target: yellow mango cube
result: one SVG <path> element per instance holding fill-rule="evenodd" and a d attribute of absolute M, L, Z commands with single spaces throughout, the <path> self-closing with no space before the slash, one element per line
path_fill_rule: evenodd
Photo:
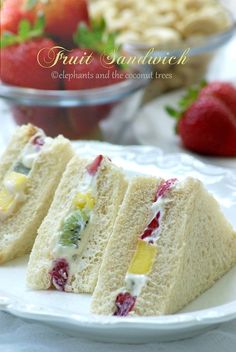
<path fill-rule="evenodd" d="M 15 172 L 11 172 L 5 177 L 4 182 L 5 187 L 12 193 L 15 193 L 21 191 L 21 192 L 25 190 L 27 184 L 28 178 L 26 175 L 19 173 Z"/>
<path fill-rule="evenodd" d="M 138 242 L 136 250 L 131 262 L 128 270 L 128 274 L 137 274 L 144 275 L 149 274 L 151 270 L 156 256 L 157 254 L 157 247 L 142 240 L 138 240 Z"/>
<path fill-rule="evenodd" d="M 91 193 L 81 194 L 83 193 L 78 193 L 75 197 L 73 201 L 73 203 L 76 208 L 83 209 L 85 208 L 91 210 L 93 209 L 95 204 L 95 200 L 92 196 Z"/>
<path fill-rule="evenodd" d="M 0 212 L 5 213 L 10 209 L 14 202 L 14 197 L 6 190 L 8 189 L 3 188 L 0 192 Z"/>

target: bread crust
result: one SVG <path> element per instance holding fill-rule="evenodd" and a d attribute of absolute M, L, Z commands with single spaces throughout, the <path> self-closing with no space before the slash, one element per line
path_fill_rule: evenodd
<path fill-rule="evenodd" d="M 119 213 L 111 236 L 105 252 L 100 270 L 97 284 L 92 299 L 91 309 L 93 313 L 109 315 L 114 312 L 114 303 L 117 295 L 124 287 L 124 278 L 132 258 L 135 252 L 138 238 L 142 233 L 147 223 L 150 213 L 150 208 L 155 197 L 156 191 L 161 180 L 154 177 L 137 177 L 130 181 L 130 182 Z"/>

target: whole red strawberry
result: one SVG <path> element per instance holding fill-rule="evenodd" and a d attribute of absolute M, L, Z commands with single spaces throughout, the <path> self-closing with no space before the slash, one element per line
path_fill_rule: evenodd
<path fill-rule="evenodd" d="M 23 20 L 19 23 L 19 27 L 16 34 L 4 33 L 2 39 L 2 47 L 0 52 L 1 68 L 0 77 L 2 82 L 15 86 L 42 89 L 59 89 L 60 85 L 60 81 L 58 77 L 53 79 L 52 74 L 53 71 L 60 73 L 61 68 L 61 64 L 57 63 L 53 68 L 47 68 L 40 66 L 37 60 L 38 53 L 42 50 L 40 57 L 42 63 L 50 62 L 48 53 L 51 50 L 50 58 L 53 51 L 56 56 L 57 49 L 53 49 L 57 44 L 50 39 L 43 38 L 44 19 L 40 17 L 32 27 L 29 21 Z M 44 128 L 48 135 L 54 136 L 63 130 L 65 126 L 65 117 L 60 115 L 60 110 L 56 107 L 26 106 L 16 105 L 12 107 L 13 116 L 18 124 L 22 124 L 30 122 Z"/>
<path fill-rule="evenodd" d="M 90 28 L 84 24 L 79 25 L 76 32 L 73 37 L 75 44 L 80 48 L 72 50 L 68 57 L 68 61 L 73 63 L 65 65 L 65 81 L 64 79 L 65 88 L 69 90 L 76 90 L 96 88 L 107 86 L 117 83 L 125 79 L 124 72 L 114 63 L 105 58 L 109 56 L 112 57 L 116 51 L 115 37 L 113 33 L 107 34 L 105 21 L 102 20 L 97 22 L 93 22 Z"/>
<path fill-rule="evenodd" d="M 218 99 L 212 96 L 208 96 L 200 98 L 188 108 L 188 109 L 183 115 L 178 124 L 178 131 L 185 146 L 189 149 L 199 153 L 212 155 L 227 156 L 236 156 L 236 119 L 227 106 Z"/>
<path fill-rule="evenodd" d="M 52 77 L 52 72 L 55 71 L 60 72 L 62 64 L 58 63 L 51 68 L 42 67 L 37 60 L 38 53 L 41 51 L 40 60 L 43 63 L 48 61 L 53 52 L 55 56 L 58 51 L 55 47 L 56 43 L 50 39 L 40 37 L 42 30 L 43 23 L 37 22 L 34 27 L 31 28 L 28 21 L 23 20 L 20 24 L 18 34 L 14 35 L 8 34 L 4 36 L 2 41 L 3 45 L 0 52 L 1 66 L 1 72 L 0 77 L 3 82 L 14 86 L 27 87 L 41 89 L 59 89 L 60 83 L 60 79 L 58 78 Z"/>
<path fill-rule="evenodd" d="M 177 131 L 181 138 L 183 144 L 186 148 L 198 153 L 206 155 L 223 156 L 236 156 L 236 98 L 236 89 L 230 84 L 222 82 L 213 82 L 201 88 L 191 88 L 185 97 L 183 97 L 179 104 L 181 111 L 177 111 L 169 107 L 166 109 L 170 114 L 178 119 Z"/>
<path fill-rule="evenodd" d="M 112 34 L 107 36 L 105 29 L 105 24 L 103 21 L 99 23 L 94 23 L 92 28 L 89 28 L 84 25 L 78 27 L 78 29 L 74 37 L 75 42 L 81 48 L 72 50 L 68 57 L 68 61 L 75 62 L 78 63 L 65 65 L 64 70 L 65 74 L 64 83 L 65 90 L 76 90 L 93 89 L 113 85 L 125 79 L 125 73 L 115 63 L 106 65 L 102 64 L 103 52 L 108 54 L 107 49 L 108 45 L 112 55 L 115 46 L 114 37 Z M 94 136 L 99 137 L 99 122 L 108 116 L 110 111 L 114 107 L 114 103 L 106 104 L 96 105 L 90 105 L 69 109 L 68 114 L 71 125 L 77 131 L 79 135 L 89 137 Z"/>
<path fill-rule="evenodd" d="M 106 67 L 101 64 L 101 54 L 95 52 L 90 49 L 74 49 L 68 56 L 68 60 L 76 57 L 79 62 L 86 52 L 86 56 L 91 55 L 91 61 L 89 64 L 85 63 L 81 64 L 81 63 L 69 65 L 65 65 L 65 75 L 64 84 L 66 90 L 79 90 L 97 88 L 111 85 L 119 82 L 123 80 L 123 73 L 119 69 L 116 64 L 110 64 Z"/>
<path fill-rule="evenodd" d="M 6 31 L 13 33 L 17 33 L 18 28 L 19 24 L 22 19 L 26 19 L 33 23 L 36 19 L 35 13 L 31 11 L 26 10 L 24 6 L 25 4 L 25 0 L 4 0 L 3 3 L 0 13 L 1 19 L 0 28 L 2 33 Z"/>
<path fill-rule="evenodd" d="M 208 96 L 213 96 L 219 99 L 228 106 L 228 108 L 232 111 L 236 118 L 236 91 L 235 87 L 231 84 L 227 82 L 226 82 L 215 81 L 210 83 L 206 86 L 200 91 L 199 97 Z"/>
<path fill-rule="evenodd" d="M 71 42 L 73 35 L 77 28 L 78 24 L 82 22 L 88 24 L 89 20 L 87 0 L 52 0 L 44 1 L 36 0 L 32 1 L 28 0 L 25 0 L 26 5 L 28 1 L 28 9 L 33 10 L 35 14 L 39 13 L 43 13 L 45 17 L 46 28 L 46 32 L 54 36 L 58 39 L 63 42 Z"/>

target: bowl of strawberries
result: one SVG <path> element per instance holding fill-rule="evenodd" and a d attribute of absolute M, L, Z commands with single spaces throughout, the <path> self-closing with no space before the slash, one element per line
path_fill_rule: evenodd
<path fill-rule="evenodd" d="M 1 9 L 1 43 L 0 58 L 1 62 L 0 87 L 0 95 L 8 104 L 11 114 L 17 124 L 33 123 L 45 130 L 48 135 L 55 136 L 61 133 L 72 139 L 106 139 L 119 142 L 120 135 L 129 124 L 142 101 L 143 92 L 151 77 L 148 65 L 135 65 L 117 64 L 116 56 L 123 55 L 115 43 L 115 33 L 108 33 L 105 29 L 105 21 L 93 22 L 89 19 L 87 0 L 50 0 L 46 1 L 34 0 L 4 0 Z"/>

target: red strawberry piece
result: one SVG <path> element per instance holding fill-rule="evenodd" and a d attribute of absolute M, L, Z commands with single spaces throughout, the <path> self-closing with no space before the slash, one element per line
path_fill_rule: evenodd
<path fill-rule="evenodd" d="M 117 296 L 115 304 L 116 306 L 116 310 L 113 315 L 116 316 L 127 316 L 134 306 L 136 301 L 136 297 L 132 296 L 130 293 L 126 292 L 125 293 L 121 293 Z"/>
<path fill-rule="evenodd" d="M 198 153 L 209 155 L 228 156 L 236 156 L 236 121 L 235 117 L 227 105 L 217 98 L 213 96 L 203 96 L 191 105 L 183 115 L 178 124 L 178 131 L 182 139 L 184 146 L 189 149 Z"/>
<path fill-rule="evenodd" d="M 90 175 L 95 175 L 98 170 L 99 166 L 100 166 L 103 159 L 104 158 L 103 155 L 98 155 L 94 160 L 92 163 L 87 166 L 87 170 Z"/>
<path fill-rule="evenodd" d="M 160 216 L 161 215 L 160 211 L 159 211 L 156 216 L 149 224 L 147 227 L 147 228 L 141 236 L 141 237 L 139 238 L 144 239 L 151 236 L 154 230 L 159 228 L 160 224 L 159 222 Z M 150 241 L 151 244 L 154 241 Z"/>
<path fill-rule="evenodd" d="M 148 226 L 148 228 L 152 229 L 153 230 L 157 228 L 159 224 L 157 219 L 155 217 L 150 223 Z"/>
<path fill-rule="evenodd" d="M 5 83 L 17 86 L 41 89 L 59 89 L 60 85 L 60 78 L 53 79 L 51 75 L 53 71 L 61 72 L 61 65 L 59 62 L 51 68 L 41 67 L 37 61 L 37 55 L 41 49 L 46 49 L 41 52 L 41 62 L 46 62 L 49 60 L 50 50 L 53 50 L 55 56 L 59 51 L 56 49 L 52 49 L 57 45 L 51 39 L 43 38 L 36 39 L 32 39 L 23 43 L 4 47 L 0 52 L 1 66 L 1 80 Z"/>
<path fill-rule="evenodd" d="M 160 211 L 159 211 L 156 216 L 150 223 L 148 226 L 148 228 L 153 229 L 153 230 L 157 228 L 159 228 L 160 224 L 159 223 L 160 215 L 161 215 Z"/>
<path fill-rule="evenodd" d="M 175 178 L 167 180 L 162 183 L 161 184 L 158 188 L 157 192 L 156 199 L 164 197 L 172 187 L 177 181 L 177 180 L 178 179 Z"/>
<path fill-rule="evenodd" d="M 17 32 L 19 23 L 22 19 L 26 19 L 30 21 L 32 23 L 34 22 L 36 18 L 35 14 L 31 11 L 26 11 L 24 7 L 24 0 L 4 0 L 3 3 L 1 10 L 1 25 L 0 23 L 1 33 L 5 31 L 15 33 Z"/>
<path fill-rule="evenodd" d="M 36 14 L 40 12 L 44 14 L 46 21 L 46 32 L 54 36 L 66 44 L 71 42 L 73 35 L 76 30 L 79 23 L 84 23 L 88 24 L 89 22 L 88 7 L 87 0 L 50 0 L 43 2 L 37 1 L 36 5 L 33 9 Z"/>
<path fill-rule="evenodd" d="M 54 287 L 58 290 L 60 291 L 64 291 L 68 278 L 69 274 L 68 275 L 69 269 L 69 265 L 65 258 L 58 258 L 60 259 L 56 259 L 53 263 L 53 267 L 51 271 L 49 273 L 51 277 L 51 282 Z"/>
<path fill-rule="evenodd" d="M 232 84 L 225 82 L 216 81 L 209 83 L 207 86 L 202 89 L 199 95 L 199 98 L 206 96 L 213 96 L 219 99 L 225 104 L 226 104 L 228 108 L 228 110 L 229 108 L 236 118 L 236 88 Z"/>
<path fill-rule="evenodd" d="M 151 236 L 153 231 L 153 229 L 149 228 L 147 228 L 141 236 L 140 238 L 143 240 L 146 238 Z"/>

